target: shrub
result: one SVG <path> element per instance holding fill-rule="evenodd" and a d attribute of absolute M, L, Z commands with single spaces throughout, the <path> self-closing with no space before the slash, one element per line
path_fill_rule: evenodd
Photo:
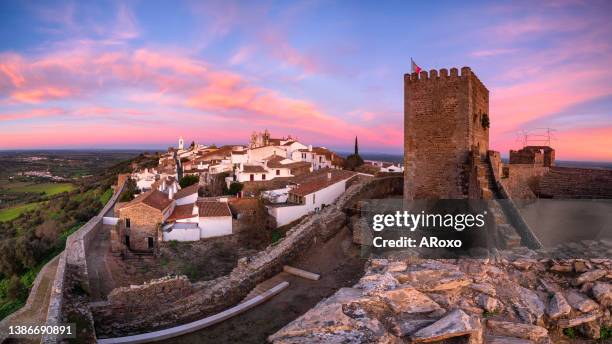
<path fill-rule="evenodd" d="M 7 286 L 6 294 L 9 299 L 14 300 L 19 300 L 24 299 L 27 295 L 27 290 L 23 284 L 22 284 L 21 280 L 18 276 L 14 275 L 10 279 Z"/>
<path fill-rule="evenodd" d="M 239 182 L 232 182 L 229 188 L 224 188 L 224 194 L 229 195 L 235 195 L 242 191 L 243 187 L 243 184 Z"/>
<path fill-rule="evenodd" d="M 190 186 L 199 182 L 199 176 L 197 175 L 187 175 L 180 179 L 179 184 L 182 187 L 180 188 L 184 188 Z"/>

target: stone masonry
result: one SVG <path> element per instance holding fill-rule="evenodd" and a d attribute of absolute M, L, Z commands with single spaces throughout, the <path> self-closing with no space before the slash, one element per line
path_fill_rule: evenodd
<path fill-rule="evenodd" d="M 450 76 L 446 69 L 428 71 L 404 75 L 404 143 L 405 175 L 404 200 L 425 199 L 455 199 L 467 197 L 467 175 L 469 171 L 469 152 L 476 151 L 482 158 L 486 155 L 489 144 L 489 97 L 488 90 L 468 67 L 462 67 L 460 76 L 456 68 L 450 68 Z"/>

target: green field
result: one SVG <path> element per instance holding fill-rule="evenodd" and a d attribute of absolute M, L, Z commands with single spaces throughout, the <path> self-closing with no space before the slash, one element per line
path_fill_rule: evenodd
<path fill-rule="evenodd" d="M 27 211 L 35 209 L 40 203 L 29 203 L 25 204 L 7 208 L 0 210 L 0 222 L 13 220 L 23 213 Z"/>
<path fill-rule="evenodd" d="M 43 193 L 50 196 L 64 192 L 68 192 L 74 190 L 75 186 L 70 183 L 37 183 L 39 184 L 31 183 L 9 183 L 2 186 L 12 192 L 22 192 L 39 193 Z"/>

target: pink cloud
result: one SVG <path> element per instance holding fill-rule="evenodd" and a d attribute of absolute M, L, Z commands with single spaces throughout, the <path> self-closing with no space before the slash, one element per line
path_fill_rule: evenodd
<path fill-rule="evenodd" d="M 28 111 L 18 112 L 0 113 L 0 121 L 6 121 L 19 119 L 19 120 L 23 119 L 27 119 L 52 116 L 64 114 L 66 112 L 62 109 L 58 108 L 51 108 L 47 109 L 35 109 Z"/>

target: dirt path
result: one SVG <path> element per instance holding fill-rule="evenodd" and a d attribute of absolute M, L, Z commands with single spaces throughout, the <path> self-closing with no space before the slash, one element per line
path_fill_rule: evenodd
<path fill-rule="evenodd" d="M 97 233 L 95 239 L 87 253 L 87 262 L 89 279 L 92 299 L 97 301 L 105 299 L 106 297 L 115 286 L 113 278 L 107 266 L 107 262 L 109 253 L 110 237 L 110 230 L 112 226 L 108 225 L 103 225 L 102 229 Z"/>
<path fill-rule="evenodd" d="M 177 344 L 196 343 L 265 343 L 267 337 L 275 332 L 291 321 L 303 314 L 323 299 L 329 296 L 342 287 L 350 286 L 356 283 L 363 273 L 364 260 L 359 258 L 359 249 L 352 244 L 352 237 L 348 229 L 344 228 L 341 232 L 323 245 L 319 244 L 309 250 L 299 259 L 290 265 L 321 274 L 320 280 L 313 281 L 290 275 L 286 278 L 291 286 L 265 303 L 245 313 L 204 330 L 170 340 L 164 342 Z"/>
<path fill-rule="evenodd" d="M 41 280 L 38 288 L 34 294 L 29 296 L 34 298 L 30 308 L 22 311 L 18 314 L 10 319 L 7 326 L 14 325 L 41 325 L 45 324 L 51 291 L 59 259 L 59 256 L 53 259 L 41 272 Z M 8 339 L 1 343 L 36 343 L 40 342 L 41 336 L 24 339 Z"/>

